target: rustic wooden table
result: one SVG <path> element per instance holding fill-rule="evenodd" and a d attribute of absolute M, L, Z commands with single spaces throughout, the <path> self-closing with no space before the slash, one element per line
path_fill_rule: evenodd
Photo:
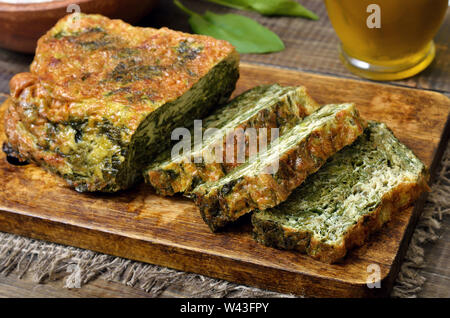
<path fill-rule="evenodd" d="M 301 0 L 303 4 L 317 13 L 320 17 L 320 21 L 310 21 L 302 19 L 285 17 L 267 18 L 248 12 L 239 12 L 256 19 L 279 35 L 287 46 L 283 52 L 265 55 L 257 55 L 249 54 L 241 56 L 241 61 L 271 65 L 310 72 L 349 78 L 358 78 L 352 74 L 340 63 L 337 50 L 338 40 L 328 20 L 323 1 L 319 0 Z M 148 297 L 144 291 L 113 282 L 100 279 L 93 281 L 79 289 L 70 290 L 63 288 L 63 282 L 59 281 L 42 284 L 35 284 L 28 275 L 20 279 L 13 274 L 6 276 L 0 275 L 0 297 Z M 419 297 L 450 297 L 450 218 L 445 218 L 442 223 L 440 241 L 425 247 L 425 266 L 422 271 L 427 280 Z M 435 40 L 437 48 L 436 58 L 432 65 L 419 75 L 409 79 L 390 83 L 396 85 L 436 91 L 450 95 L 450 12 L 447 12 L 446 19 Z M 173 29 L 190 32 L 187 17 L 174 7 L 171 1 L 163 0 L 157 9 L 140 23 L 144 26 L 159 27 L 166 26 Z M 201 1 L 185 0 L 186 5 L 199 12 L 209 9 L 219 12 L 235 11 Z M 168 297 L 190 296 L 169 288 L 161 296 Z M 7 86 L 0 84 L 0 92 L 7 93 Z M 23 57 L 25 63 L 29 61 L 30 57 Z"/>

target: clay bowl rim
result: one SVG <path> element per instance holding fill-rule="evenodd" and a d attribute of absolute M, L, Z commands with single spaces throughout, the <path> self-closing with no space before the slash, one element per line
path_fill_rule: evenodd
<path fill-rule="evenodd" d="M 16 3 L 18 4 L 12 3 L 0 2 L 0 11 L 13 13 L 16 12 L 27 12 L 46 11 L 55 10 L 59 9 L 66 8 L 71 4 L 75 4 L 79 5 L 85 3 L 96 1 L 97 0 L 61 0 L 59 1 L 53 1 L 38 3 Z"/>

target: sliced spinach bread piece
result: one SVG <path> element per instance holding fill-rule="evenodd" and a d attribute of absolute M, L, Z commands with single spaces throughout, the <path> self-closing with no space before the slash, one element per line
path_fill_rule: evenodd
<path fill-rule="evenodd" d="M 204 137 L 201 145 L 196 148 L 193 139 L 190 153 L 172 156 L 170 149 L 158 157 L 144 172 L 145 179 L 159 194 L 166 195 L 189 192 L 199 184 L 208 181 L 215 181 L 224 176 L 232 169 L 248 160 L 251 143 L 258 145 L 263 137 L 268 144 L 271 138 L 271 128 L 279 128 L 278 134 L 282 134 L 285 130 L 294 125 L 301 119 L 317 110 L 320 106 L 307 94 L 305 87 L 283 87 L 277 84 L 257 86 L 238 96 L 203 120 L 202 127 Z M 237 147 L 238 133 L 242 134 L 242 156 L 238 158 Z M 254 134 L 250 135 L 248 128 L 254 128 Z M 259 130 L 264 127 L 268 130 Z M 191 131 L 191 137 L 195 133 Z M 248 140 L 254 137 L 253 141 Z"/>
<path fill-rule="evenodd" d="M 160 151 L 169 146 L 172 129 L 192 124 L 193 119 L 205 117 L 217 106 L 226 102 L 234 89 L 239 75 L 239 55 L 230 43 L 205 36 L 188 34 L 163 28 L 159 29 L 134 27 L 120 20 L 112 20 L 99 15 L 78 14 L 64 17 L 38 41 L 35 57 L 28 72 L 15 75 L 10 82 L 12 101 L 6 115 L 6 131 L 10 147 L 20 154 L 21 159 L 30 160 L 61 176 L 78 191 L 101 191 L 112 192 L 129 187 L 142 177 L 142 171 Z"/>
<path fill-rule="evenodd" d="M 393 213 L 410 205 L 427 188 L 427 168 L 406 146 L 399 142 L 385 124 L 370 122 L 363 135 L 354 143 L 333 156 L 319 171 L 312 175 L 298 188 L 290 196 L 285 202 L 276 207 L 255 213 L 252 216 L 254 238 L 262 244 L 283 249 L 294 249 L 327 263 L 333 263 L 342 259 L 350 248 L 362 245 L 368 238 L 370 234 L 381 228 L 383 224 L 389 221 Z"/>
<path fill-rule="evenodd" d="M 345 146 L 350 144 L 363 132 L 364 124 L 354 104 L 342 104 L 338 105 L 326 105 L 307 117 L 280 136 L 276 142 L 272 142 L 266 151 L 258 154 L 256 158 L 238 167 L 222 178 L 217 181 L 203 183 L 194 189 L 191 196 L 199 207 L 202 216 L 213 232 L 256 208 L 261 210 L 273 207 L 286 200 L 290 193 L 304 181 L 308 175 L 317 171 L 328 158 Z"/>

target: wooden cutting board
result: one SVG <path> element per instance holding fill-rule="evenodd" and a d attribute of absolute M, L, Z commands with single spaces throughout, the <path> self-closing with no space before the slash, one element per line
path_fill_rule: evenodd
<path fill-rule="evenodd" d="M 413 207 L 396 214 L 391 221 L 365 245 L 350 252 L 343 262 L 331 266 L 292 251 L 283 251 L 258 245 L 251 237 L 251 228 L 248 217 L 244 217 L 238 224 L 221 233 L 213 234 L 203 222 L 195 205 L 189 201 L 181 198 L 166 198 L 158 196 L 148 187 L 142 184 L 132 189 L 116 194 L 80 194 L 67 187 L 64 182 L 33 165 L 15 166 L 8 164 L 2 152 L 0 158 L 0 230 L 34 238 L 75 246 L 127 258 L 219 278 L 239 283 L 298 295 L 340 297 L 382 296 L 390 292 L 422 206 L 423 199 Z M 438 93 L 325 76 L 246 64 L 241 64 L 241 75 L 235 95 L 256 85 L 277 82 L 283 85 L 305 85 L 313 97 L 320 103 L 356 102 L 363 117 L 385 122 L 404 143 L 433 171 L 441 156 L 448 137 L 450 102 L 448 98 Z M 381 288 L 368 288 L 366 284 L 369 275 L 377 274 L 373 268 L 380 268 Z M 0 141 L 4 141 L 3 126 Z"/>

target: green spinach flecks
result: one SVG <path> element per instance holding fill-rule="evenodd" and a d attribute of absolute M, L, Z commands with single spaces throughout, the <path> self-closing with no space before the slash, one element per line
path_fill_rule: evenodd
<path fill-rule="evenodd" d="M 108 119 L 104 118 L 103 117 L 103 121 L 99 124 L 99 132 L 100 134 L 104 134 L 109 140 L 115 144 L 122 146 L 124 145 L 124 143 L 122 139 L 122 131 L 124 132 L 128 131 L 128 128 L 124 127 L 118 127 L 113 125 Z"/>
<path fill-rule="evenodd" d="M 153 65 L 141 65 L 137 64 L 134 60 L 130 60 L 125 62 L 119 62 L 113 70 L 108 77 L 112 80 L 117 82 L 128 83 L 143 80 L 147 80 L 157 76 L 161 76 L 163 68 L 159 66 Z"/>
<path fill-rule="evenodd" d="M 198 45 L 194 42 L 190 42 L 186 40 L 182 40 L 175 49 L 178 54 L 179 54 L 178 59 L 182 61 L 195 59 L 198 55 L 203 49 L 204 48 Z"/>
<path fill-rule="evenodd" d="M 82 120 L 74 120 L 70 121 L 67 123 L 71 128 L 75 130 L 75 142 L 77 142 L 77 143 L 81 141 L 83 136 L 83 132 L 88 122 L 87 118 Z"/>

